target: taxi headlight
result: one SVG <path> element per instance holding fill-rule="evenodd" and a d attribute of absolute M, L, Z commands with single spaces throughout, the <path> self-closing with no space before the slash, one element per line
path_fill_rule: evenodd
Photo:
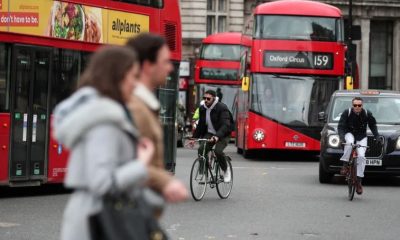
<path fill-rule="evenodd" d="M 265 134 L 263 130 L 261 129 L 256 129 L 253 134 L 253 138 L 256 142 L 260 142 L 264 140 L 265 136 Z"/>
<path fill-rule="evenodd" d="M 328 138 L 328 144 L 332 147 L 336 148 L 339 147 L 340 143 L 340 139 L 338 135 L 334 134 L 336 135 L 330 135 Z"/>
<path fill-rule="evenodd" d="M 400 138 L 399 136 L 396 142 L 396 149 L 400 149 Z"/>

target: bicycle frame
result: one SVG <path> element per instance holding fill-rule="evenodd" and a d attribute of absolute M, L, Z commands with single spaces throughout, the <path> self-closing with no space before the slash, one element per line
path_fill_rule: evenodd
<path fill-rule="evenodd" d="M 211 149 L 209 153 L 210 155 L 208 160 L 207 161 L 206 154 L 206 148 L 208 143 L 209 145 L 209 140 L 207 139 L 198 139 L 199 143 L 203 141 L 205 145 L 203 148 L 203 153 L 198 157 L 200 157 L 206 162 L 207 174 L 206 176 L 208 177 L 208 173 L 210 174 L 211 180 L 209 183 L 211 187 L 212 185 L 210 184 L 217 184 L 216 173 L 214 177 L 213 170 L 216 170 L 216 156 L 213 148 Z"/>
<path fill-rule="evenodd" d="M 350 201 L 352 201 L 354 197 L 354 193 L 356 188 L 357 182 L 357 157 L 358 159 L 357 149 L 363 147 L 368 149 L 370 147 L 366 146 L 363 146 L 359 144 L 350 144 L 352 148 L 348 165 L 350 167 L 346 176 L 346 180 L 348 184 L 348 197 Z M 350 145 L 348 144 L 343 144 L 346 145 Z"/>

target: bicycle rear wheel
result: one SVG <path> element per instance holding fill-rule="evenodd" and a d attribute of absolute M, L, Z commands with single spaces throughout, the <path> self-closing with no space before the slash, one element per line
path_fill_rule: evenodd
<path fill-rule="evenodd" d="M 194 162 L 191 169 L 190 180 L 190 187 L 192 196 L 194 200 L 199 201 L 204 197 L 206 191 L 207 181 L 207 176 L 208 174 L 205 159 L 201 158 L 197 158 Z"/>
<path fill-rule="evenodd" d="M 357 179 L 356 174 L 356 164 L 354 159 L 351 159 L 350 161 L 348 175 L 347 179 L 348 187 L 348 197 L 349 201 L 351 201 L 353 200 L 356 188 L 356 183 Z"/>
<path fill-rule="evenodd" d="M 221 199 L 225 199 L 228 198 L 231 192 L 233 184 L 233 172 L 232 168 L 231 161 L 230 157 L 227 156 L 227 171 L 231 171 L 230 172 L 231 177 L 229 182 L 226 182 L 225 183 L 223 174 L 224 174 L 223 170 L 220 167 L 220 166 L 218 162 L 216 172 L 217 186 L 217 192 L 219 196 Z"/>

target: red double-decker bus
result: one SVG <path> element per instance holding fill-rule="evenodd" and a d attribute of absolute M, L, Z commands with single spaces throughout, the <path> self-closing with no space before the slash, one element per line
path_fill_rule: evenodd
<path fill-rule="evenodd" d="M 168 80 L 167 84 L 157 91 L 163 110 L 160 116 L 164 125 L 166 149 L 166 167 L 173 171 L 175 164 L 175 115 L 179 65 L 181 58 L 181 24 L 178 0 L 150 0 L 146 1 L 132 0 L 80 0 L 58 1 L 46 0 L 40 1 L 24 0 L 0 1 L 0 185 L 19 186 L 32 186 L 47 183 L 62 183 L 66 170 L 67 152 L 61 144 L 51 138 L 51 114 L 55 105 L 70 95 L 76 88 L 79 77 L 85 67 L 90 54 L 103 44 L 123 45 L 128 38 L 144 32 L 152 32 L 164 35 L 172 52 L 175 69 Z"/>
<path fill-rule="evenodd" d="M 241 81 L 238 74 L 240 63 L 241 52 L 250 50 L 251 39 L 239 33 L 231 32 L 224 32 L 211 35 L 203 39 L 200 54 L 200 58 L 196 61 L 195 70 L 195 81 L 197 88 L 198 96 L 202 97 L 205 91 L 210 90 L 216 91 L 220 101 L 226 104 L 233 115 L 234 119 L 236 119 L 237 94 L 241 85 Z"/>
<path fill-rule="evenodd" d="M 239 153 L 243 152 L 245 157 L 251 156 L 254 150 L 287 150 L 320 151 L 320 133 L 323 123 L 318 120 L 318 113 L 324 111 L 333 92 L 344 86 L 345 52 L 343 21 L 341 12 L 338 8 L 325 4 L 313 1 L 293 0 L 286 0 L 261 4 L 255 8 L 250 63 L 245 63 L 250 53 L 243 52 L 241 74 L 244 78 L 244 91 L 240 91 L 238 102 L 238 125 L 236 145 Z"/>

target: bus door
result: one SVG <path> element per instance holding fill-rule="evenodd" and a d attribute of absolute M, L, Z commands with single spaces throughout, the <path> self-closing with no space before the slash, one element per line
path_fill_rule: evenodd
<path fill-rule="evenodd" d="M 12 72 L 11 77 L 12 81 L 11 90 L 11 124 L 10 159 L 9 170 L 10 182 L 23 181 L 32 181 L 32 184 L 39 184 L 44 181 L 47 174 L 47 155 L 49 115 L 49 94 L 51 55 L 50 49 L 44 48 L 21 46 L 16 45 L 13 49 L 12 60 Z"/>

